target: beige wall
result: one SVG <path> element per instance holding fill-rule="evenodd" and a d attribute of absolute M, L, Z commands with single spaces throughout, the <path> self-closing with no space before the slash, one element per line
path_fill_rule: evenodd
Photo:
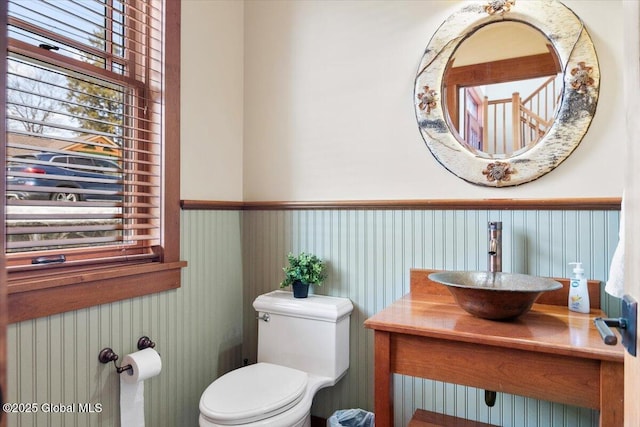
<path fill-rule="evenodd" d="M 354 199 L 592 197 L 620 196 L 622 184 L 621 158 L 624 150 L 621 63 L 622 17 L 621 3 L 601 0 L 570 0 L 563 2 L 584 20 L 598 52 L 602 77 L 601 96 L 594 122 L 580 146 L 558 169 L 536 181 L 517 188 L 493 189 L 472 186 L 449 173 L 431 156 L 418 131 L 413 108 L 413 81 L 419 60 L 433 32 L 460 2 L 447 1 L 239 1 L 183 0 L 183 147 L 182 199 L 235 200 L 323 200 Z"/>
<path fill-rule="evenodd" d="M 182 58 L 181 99 L 181 138 L 182 142 L 181 161 L 181 199 L 240 201 L 242 196 L 243 92 L 243 34 L 244 28 L 243 13 L 244 5 L 242 1 L 182 0 L 182 28 L 181 51 Z"/>

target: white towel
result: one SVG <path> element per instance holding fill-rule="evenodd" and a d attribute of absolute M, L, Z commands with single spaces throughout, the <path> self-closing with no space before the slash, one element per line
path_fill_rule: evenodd
<path fill-rule="evenodd" d="M 624 248 L 625 244 L 624 215 L 625 209 L 624 196 L 624 192 L 623 192 L 619 225 L 619 241 L 613 255 L 610 267 L 609 277 L 605 287 L 606 292 L 615 297 L 622 298 L 624 294 Z"/>

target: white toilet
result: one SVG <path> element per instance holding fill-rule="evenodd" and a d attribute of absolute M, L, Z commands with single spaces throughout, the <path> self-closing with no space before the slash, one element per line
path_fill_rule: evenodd
<path fill-rule="evenodd" d="M 258 314 L 258 363 L 229 372 L 211 383 L 201 396 L 199 426 L 204 427 L 237 426 L 262 427 L 310 427 L 310 409 L 314 395 L 321 388 L 335 385 L 346 372 L 349 366 L 349 321 L 353 306 L 349 299 L 315 295 L 299 299 L 293 297 L 292 293 L 278 290 L 257 297 L 253 305 Z"/>

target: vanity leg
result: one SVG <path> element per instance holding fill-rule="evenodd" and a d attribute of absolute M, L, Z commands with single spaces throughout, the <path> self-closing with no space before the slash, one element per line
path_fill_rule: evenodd
<path fill-rule="evenodd" d="M 376 425 L 380 427 L 393 427 L 393 382 L 391 370 L 391 359 L 390 354 L 391 348 L 390 333 L 376 330 L 374 336 L 374 400 Z"/>
<path fill-rule="evenodd" d="M 623 426 L 624 412 L 624 364 L 620 363 L 605 361 L 601 361 L 600 372 L 600 427 L 612 427 Z"/>

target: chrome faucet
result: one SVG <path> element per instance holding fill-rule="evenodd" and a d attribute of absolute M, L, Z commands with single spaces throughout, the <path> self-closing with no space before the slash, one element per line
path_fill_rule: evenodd
<path fill-rule="evenodd" d="M 493 273 L 502 271 L 502 222 L 498 221 L 492 221 L 488 223 L 489 240 L 488 261 L 489 271 Z M 488 407 L 493 407 L 495 404 L 498 392 L 490 390 L 485 390 L 485 402 Z"/>
<path fill-rule="evenodd" d="M 488 222 L 489 240 L 488 260 L 489 272 L 502 272 L 502 222 L 494 221 Z"/>

